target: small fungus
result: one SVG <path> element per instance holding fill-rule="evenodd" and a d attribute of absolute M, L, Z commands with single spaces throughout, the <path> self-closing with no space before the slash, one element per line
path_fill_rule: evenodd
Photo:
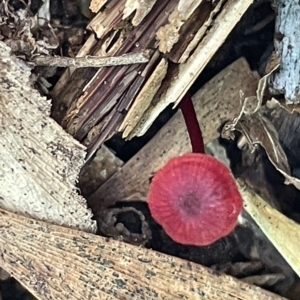
<path fill-rule="evenodd" d="M 170 160 L 162 169 L 157 172 L 152 181 L 148 199 L 149 208 L 153 217 L 164 229 L 167 234 L 175 241 L 182 244 L 197 245 L 208 245 L 229 234 L 234 228 L 237 222 L 237 218 L 241 212 L 242 208 L 242 200 L 230 171 L 225 165 L 213 157 L 204 154 L 196 153 L 188 153 Z"/>
<path fill-rule="evenodd" d="M 204 146 L 201 132 L 190 96 L 186 96 L 183 100 L 181 107 L 190 137 L 193 151 L 198 153 L 189 153 L 173 158 L 161 169 L 157 172 L 152 180 L 148 197 L 148 204 L 152 216 L 163 228 L 168 235 L 175 241 L 182 244 L 202 246 L 209 245 L 221 238 L 227 235 L 235 228 L 238 217 L 242 210 L 242 199 L 230 170 L 222 162 L 211 156 L 204 154 Z"/>

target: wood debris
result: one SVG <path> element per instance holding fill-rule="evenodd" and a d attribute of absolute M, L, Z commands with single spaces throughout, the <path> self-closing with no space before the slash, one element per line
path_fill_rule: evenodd
<path fill-rule="evenodd" d="M 124 163 L 119 159 L 106 147 L 102 146 L 97 152 L 94 158 L 89 165 L 87 164 L 82 168 L 78 184 L 78 186 L 80 189 L 81 193 L 84 197 L 88 197 L 94 193 L 102 184 L 115 173 L 120 170 L 120 169 Z"/>
<path fill-rule="evenodd" d="M 251 4 L 253 0 L 222 0 L 215 3 L 208 1 L 199 0 L 189 1 L 184 6 L 182 1 L 175 0 L 167 1 L 148 1 L 130 0 L 112 1 L 91 1 L 91 10 L 99 12 L 87 27 L 98 37 L 99 42 L 89 39 L 87 48 L 93 49 L 89 55 L 111 56 L 151 49 L 149 64 L 130 66 L 120 66 L 112 68 L 101 68 L 98 72 L 89 70 L 85 71 L 76 70 L 62 90 L 62 84 L 58 82 L 59 88 L 55 87 L 52 94 L 56 105 L 64 104 L 64 115 L 59 118 L 67 131 L 80 141 L 85 141 L 88 147 L 88 160 L 104 141 L 117 131 L 124 131 L 123 137 L 129 139 L 135 136 L 142 136 L 161 112 L 171 103 L 177 104 L 222 44 Z M 98 128 L 93 140 L 86 142 L 85 138 L 94 127 Z"/>
<path fill-rule="evenodd" d="M 105 299 L 131 299 L 135 298 L 148 299 L 156 299 L 247 300 L 279 300 L 284 298 L 255 286 L 244 283 L 234 278 L 194 263 L 143 248 L 74 230 L 45 223 L 16 215 L 0 209 L 0 266 L 6 270 L 36 297 L 40 300 L 61 299 L 88 299 L 92 300 Z"/>
<path fill-rule="evenodd" d="M 50 118 L 50 102 L 45 98 L 40 96 L 38 92 L 32 88 L 29 80 L 30 70 L 10 53 L 10 48 L 0 41 L 0 50 L 1 54 L 0 61 L 0 88 L 1 92 L 0 113 L 1 124 L 0 159 L 1 168 L 0 183 L 0 206 L 4 209 L 53 223 L 92 232 L 96 232 L 96 224 L 92 219 L 92 213 L 87 208 L 85 199 L 77 194 L 75 185 L 79 172 L 84 162 L 85 148 L 62 129 L 55 121 Z"/>

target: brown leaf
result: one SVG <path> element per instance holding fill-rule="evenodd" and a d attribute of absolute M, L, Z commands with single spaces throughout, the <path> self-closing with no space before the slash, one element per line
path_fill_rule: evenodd
<path fill-rule="evenodd" d="M 274 166 L 286 179 L 285 184 L 292 184 L 298 189 L 300 189 L 300 180 L 292 176 L 291 173 L 286 154 L 280 144 L 279 139 L 278 133 L 274 126 L 267 118 L 263 116 L 259 113 L 254 113 L 256 114 L 242 116 L 239 120 L 234 119 L 234 120 L 229 122 L 225 125 L 222 133 L 222 137 L 228 138 L 232 138 L 232 131 L 235 130 L 239 131 L 243 134 L 252 150 L 255 150 L 256 145 L 260 145 L 264 148 L 269 159 Z"/>
<path fill-rule="evenodd" d="M 279 64 L 277 64 L 271 71 L 259 80 L 258 86 L 256 92 L 256 97 L 254 96 L 246 98 L 244 104 L 246 108 L 246 105 L 251 107 L 250 104 L 252 104 L 254 102 L 256 103 L 256 107 L 251 111 L 249 111 L 248 106 L 245 110 L 245 114 L 253 114 L 257 112 L 261 107 L 266 90 L 268 86 L 267 84 L 270 76 L 279 68 Z"/>
<path fill-rule="evenodd" d="M 259 144 L 265 149 L 268 156 L 273 165 L 277 168 L 288 174 L 290 174 L 290 167 L 289 167 L 286 155 L 279 142 L 279 139 L 277 131 L 271 122 L 267 118 L 257 113 L 246 118 L 237 125 L 237 130 L 247 136 L 252 145 Z"/>
<path fill-rule="evenodd" d="M 225 124 L 222 131 L 221 136 L 228 139 L 233 139 L 234 137 L 233 131 L 237 130 L 241 132 L 251 148 L 253 152 L 257 144 L 260 144 L 265 150 L 269 159 L 274 166 L 285 178 L 285 184 L 293 184 L 298 189 L 300 189 L 300 180 L 292 176 L 286 155 L 280 144 L 277 130 L 271 122 L 258 111 L 260 111 L 264 95 L 266 90 L 269 77 L 280 67 L 278 63 L 270 72 L 260 79 L 256 93 L 256 97 L 254 96 L 248 97 L 244 99 L 244 102 L 239 115 L 235 118 Z M 290 106 L 292 112 L 296 111 L 300 112 L 300 105 L 287 106 L 280 103 L 273 98 L 267 102 L 267 107 L 272 108 L 280 106 L 289 111 Z M 242 91 L 240 91 L 241 102 L 243 100 L 244 96 Z"/>

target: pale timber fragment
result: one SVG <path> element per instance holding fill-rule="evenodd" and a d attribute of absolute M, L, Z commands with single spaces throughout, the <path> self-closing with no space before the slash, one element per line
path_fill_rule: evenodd
<path fill-rule="evenodd" d="M 157 0 L 146 0 L 148 1 L 142 0 L 127 0 L 124 9 L 122 18 L 123 20 L 127 18 L 134 12 L 134 16 L 131 22 L 134 26 L 138 26 L 149 12 L 150 12 Z"/>
<path fill-rule="evenodd" d="M 92 219 L 92 214 L 86 205 L 86 200 L 77 193 L 75 185 L 79 172 L 84 162 L 85 148 L 68 134 L 53 120 L 49 117 L 51 104 L 45 97 L 41 97 L 39 93 L 31 87 L 29 80 L 30 72 L 21 62 L 10 54 L 10 50 L 4 43 L 0 42 L 0 137 L 0 207 L 10 211 L 53 223 L 92 232 L 96 232 L 96 224 Z"/>

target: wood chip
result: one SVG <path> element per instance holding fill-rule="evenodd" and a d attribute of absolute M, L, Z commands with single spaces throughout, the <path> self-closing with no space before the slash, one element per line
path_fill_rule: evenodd
<path fill-rule="evenodd" d="M 133 128 L 137 125 L 143 114 L 147 110 L 151 103 L 151 101 L 161 85 L 162 81 L 166 75 L 168 65 L 167 61 L 163 58 L 159 63 L 144 86 L 139 94 L 136 98 L 130 110 L 126 115 L 124 120 L 119 129 L 119 131 L 123 131 L 123 138 L 126 138 Z"/>
<path fill-rule="evenodd" d="M 90 7 L 89 7 L 92 12 L 95 13 L 96 13 L 105 5 L 108 0 L 91 0 Z"/>
<path fill-rule="evenodd" d="M 164 78 L 159 78 L 158 91 L 152 89 L 153 78 L 148 78 L 151 74 L 143 78 L 143 82 L 134 86 L 128 81 L 132 75 L 127 67 L 103 68 L 96 74 L 88 70 L 68 83 L 61 95 L 55 98 L 55 102 L 65 102 L 68 110 L 63 119 L 63 127 L 80 142 L 96 125 L 103 129 L 91 144 L 89 157 L 110 136 L 121 128 L 125 129 L 124 136 L 128 139 L 143 135 L 162 111 L 171 103 L 178 103 L 228 36 L 254 0 L 222 0 L 215 2 L 200 0 L 188 1 L 184 6 L 182 1 L 174 0 L 167 1 L 111 0 L 105 5 L 87 27 L 96 34 L 99 41 L 94 49 L 106 45 L 108 49 L 115 49 L 117 55 L 149 49 L 159 52 L 159 57 L 153 68 L 159 68 L 158 63 L 165 59 L 167 68 Z M 129 93 L 132 98 L 128 106 L 129 112 L 126 122 L 122 124 L 123 118 L 117 115 L 120 111 L 114 108 L 122 102 L 123 93 Z M 134 102 L 146 94 L 148 106 L 143 106 L 136 116 Z M 109 115 L 114 124 L 102 125 L 107 121 L 103 115 L 110 107 Z M 139 66 L 137 71 L 140 75 L 148 67 L 150 63 Z M 122 113 L 127 114 L 127 110 Z"/>

